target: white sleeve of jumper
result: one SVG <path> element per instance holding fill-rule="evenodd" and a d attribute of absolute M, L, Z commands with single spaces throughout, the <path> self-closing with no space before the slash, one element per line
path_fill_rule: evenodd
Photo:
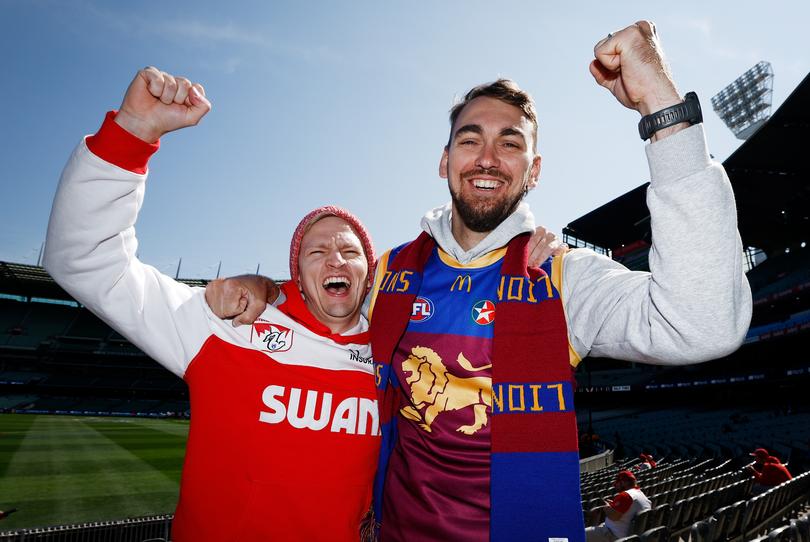
<path fill-rule="evenodd" d="M 750 323 L 752 308 L 751 292 L 743 268 L 743 251 L 738 231 L 735 199 L 723 166 L 709 158 L 702 125 L 696 125 L 645 147 L 652 176 L 646 199 L 651 219 L 652 247 L 649 253 L 650 272 L 632 272 L 613 260 L 584 249 L 571 250 L 563 259 L 563 294 L 571 344 L 578 354 L 659 364 L 685 364 L 716 359 L 737 350 L 744 339 Z"/>
<path fill-rule="evenodd" d="M 147 354 L 181 378 L 188 365 L 211 334 L 203 289 L 190 287 L 176 281 L 139 261 L 135 255 L 138 245 L 134 226 L 144 197 L 146 176 L 127 171 L 105 161 L 93 154 L 82 141 L 70 158 L 63 172 L 55 198 L 48 228 L 44 261 L 44 266 L 54 280 L 76 299 Z"/>

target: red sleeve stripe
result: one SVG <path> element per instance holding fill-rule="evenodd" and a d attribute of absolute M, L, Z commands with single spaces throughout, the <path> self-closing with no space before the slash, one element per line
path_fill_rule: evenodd
<path fill-rule="evenodd" d="M 632 505 L 633 501 L 632 497 L 628 494 L 626 492 L 622 492 L 615 497 L 610 503 L 611 508 L 618 512 L 623 514 L 627 512 Z"/>
<path fill-rule="evenodd" d="M 137 174 L 145 174 L 147 170 L 148 160 L 159 149 L 159 141 L 152 144 L 145 142 L 127 131 L 115 122 L 116 111 L 109 111 L 105 117 L 103 124 L 95 135 L 87 137 L 86 143 L 90 151 L 98 157 L 114 165 Z"/>

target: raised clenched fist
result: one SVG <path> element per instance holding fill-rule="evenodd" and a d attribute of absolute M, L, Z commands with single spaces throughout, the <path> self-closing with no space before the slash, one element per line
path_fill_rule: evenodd
<path fill-rule="evenodd" d="M 205 292 L 205 299 L 213 313 L 220 318 L 233 318 L 232 324 L 236 327 L 240 325 L 252 324 L 264 311 L 268 303 L 273 303 L 279 296 L 279 287 L 269 278 L 257 275 L 243 275 L 224 279 L 217 279 L 208 283 Z"/>
<path fill-rule="evenodd" d="M 168 132 L 197 124 L 211 108 L 211 104 L 206 97 L 203 86 L 198 83 L 193 83 L 186 78 L 174 76 L 153 67 L 148 67 L 139 71 L 128 88 L 115 121 L 126 130 L 146 142 L 153 143 Z"/>
<path fill-rule="evenodd" d="M 647 21 L 640 21 L 632 25 L 609 35 L 598 42 L 594 49 L 595 60 L 591 61 L 590 70 L 597 83 L 610 90 L 620 103 L 645 115 L 658 111 L 666 107 L 682 102 L 671 76 L 654 23 Z"/>

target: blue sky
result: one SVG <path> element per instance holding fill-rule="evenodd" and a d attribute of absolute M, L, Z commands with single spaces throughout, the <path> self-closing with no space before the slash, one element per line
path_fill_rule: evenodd
<path fill-rule="evenodd" d="M 740 144 L 710 109 L 710 97 L 758 61 L 771 61 L 775 73 L 774 103 L 777 107 L 810 70 L 810 9 L 807 2 L 568 2 L 432 2 L 136 2 L 0 0 L 0 47 L 5 51 L 0 89 L 2 180 L 0 184 L 0 260 L 34 263 L 44 239 L 51 202 L 61 168 L 82 135 L 94 132 L 107 110 L 117 107 L 136 70 L 149 64 L 203 83 L 215 107 L 198 127 L 167 135 L 152 163 L 146 198 L 138 225 L 141 259 L 172 275 L 181 256 L 183 277 L 213 277 L 221 259 L 223 275 L 254 271 L 286 278 L 289 237 L 300 217 L 316 206 L 333 202 L 355 211 L 370 229 L 379 251 L 415 237 L 421 214 L 449 199 L 445 182 L 436 173 L 448 129 L 447 110 L 472 85 L 502 76 L 513 78 L 536 97 L 540 121 L 539 149 L 544 158 L 539 187 L 527 197 L 539 222 L 558 232 L 570 221 L 647 180 L 647 166 L 635 126 L 639 117 L 594 83 L 588 71 L 594 43 L 610 32 L 645 17 L 656 22 L 680 92 L 695 90 L 703 100 L 710 151 L 721 161 Z"/>

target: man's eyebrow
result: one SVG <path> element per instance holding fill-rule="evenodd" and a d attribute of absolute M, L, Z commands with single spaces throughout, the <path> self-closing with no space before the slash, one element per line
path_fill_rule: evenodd
<path fill-rule="evenodd" d="M 464 133 L 468 133 L 483 134 L 483 128 L 477 124 L 469 124 L 461 127 L 455 132 L 454 137 L 455 138 Z M 499 136 L 518 136 L 525 141 L 525 134 L 514 128 L 508 127 L 501 130 Z"/>
<path fill-rule="evenodd" d="M 320 247 L 327 245 L 329 241 L 322 239 L 318 239 L 312 240 L 311 238 L 301 242 L 301 249 L 307 248 Z"/>
<path fill-rule="evenodd" d="M 459 128 L 455 133 L 454 138 L 458 136 L 463 133 L 469 133 L 482 134 L 483 130 L 481 126 L 477 124 L 468 124 Z"/>
<path fill-rule="evenodd" d="M 520 131 L 513 128 L 504 128 L 500 133 L 501 136 L 518 136 L 525 140 L 525 136 L 523 132 Z"/>

